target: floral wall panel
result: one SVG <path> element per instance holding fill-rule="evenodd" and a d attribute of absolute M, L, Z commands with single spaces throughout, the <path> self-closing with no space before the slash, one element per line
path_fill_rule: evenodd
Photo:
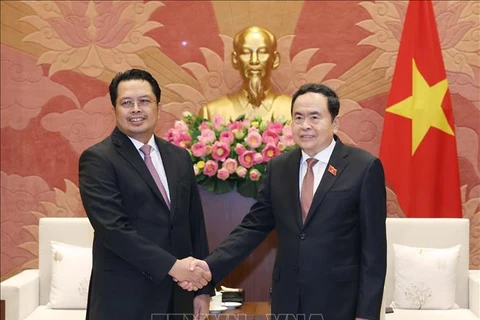
<path fill-rule="evenodd" d="M 38 29 L 38 31 L 30 34 L 23 39 L 24 42 L 36 43 L 49 49 L 39 57 L 38 63 L 50 65 L 49 76 L 61 70 L 74 70 L 91 77 L 98 77 L 106 70 L 117 72 L 133 67 L 145 67 L 145 65 L 135 52 L 147 47 L 159 46 L 154 40 L 143 35 L 147 32 L 162 25 L 158 22 L 148 20 L 151 13 L 161 6 L 161 2 L 155 1 L 144 3 L 140 1 L 119 2 L 107 1 L 100 2 L 88 1 L 29 1 L 24 2 L 35 11 L 35 15 L 26 16 L 21 20 Z"/>
<path fill-rule="evenodd" d="M 218 34 L 219 32 L 213 8 L 211 3 L 207 1 L 164 1 L 162 7 L 151 15 L 150 20 L 161 22 L 163 26 L 149 31 L 146 35 L 155 40 L 159 45 L 160 50 L 167 56 L 180 66 L 186 63 L 195 62 L 205 64 L 205 60 L 199 49 L 203 47 L 208 47 L 213 51 L 218 53 L 222 52 L 223 43 L 218 36 L 212 38 L 212 34 Z"/>
<path fill-rule="evenodd" d="M 23 177 L 15 174 L 9 175 L 2 171 L 1 174 L 1 209 L 2 213 L 1 218 L 1 234 L 2 238 L 1 251 L 1 271 L 2 275 L 10 273 L 16 268 L 26 264 L 36 258 L 36 254 L 34 250 L 38 236 L 37 230 L 27 228 L 38 225 L 38 221 L 33 212 L 41 212 L 43 208 L 40 202 L 53 202 L 54 198 L 54 193 L 42 178 L 33 176 L 27 177 Z"/>
<path fill-rule="evenodd" d="M 2 78 L 1 113 L 2 123 L 2 151 L 1 155 L 2 169 L 9 168 L 8 173 L 15 173 L 27 176 L 51 176 L 53 185 L 63 185 L 63 179 L 67 178 L 76 180 L 76 155 L 72 154 L 72 150 L 60 137 L 50 134 L 42 129 L 40 123 L 41 116 L 53 110 L 61 110 L 78 107 L 79 102 L 75 94 L 67 87 L 46 76 L 42 67 L 36 65 L 35 58 L 30 55 L 19 50 L 2 45 L 1 50 Z"/>
<path fill-rule="evenodd" d="M 331 77 L 338 77 L 347 71 L 356 64 L 371 53 L 376 48 L 364 46 L 358 46 L 358 44 L 368 33 L 363 29 L 356 27 L 356 23 L 369 17 L 367 12 L 355 1 L 329 1 L 325 2 L 317 1 L 306 1 L 301 11 L 295 31 L 295 39 L 292 46 L 292 55 L 308 48 L 320 48 L 312 58 L 311 65 L 327 62 L 336 64 L 336 68 L 332 72 Z"/>
<path fill-rule="evenodd" d="M 107 93 L 109 81 L 116 72 L 132 67 L 146 68 L 157 78 L 163 90 L 162 99 L 164 104 L 156 133 L 162 136 L 186 110 L 195 114 L 206 103 L 237 90 L 241 84 L 239 73 L 231 65 L 232 38 L 242 28 L 255 24 L 270 29 L 277 38 L 282 63 L 272 74 L 273 87 L 279 92 L 290 95 L 300 84 L 313 81 L 328 84 L 337 90 L 341 98 L 340 136 L 344 140 L 378 155 L 386 101 L 394 68 L 407 1 L 139 1 L 119 2 L 109 1 L 2 1 L 1 6 L 1 173 L 2 278 L 36 264 L 37 228 L 38 219 L 43 216 L 84 216 L 78 193 L 78 157 L 84 149 L 109 135 L 115 125 L 113 111 Z M 470 1 L 433 1 L 455 115 L 463 210 L 464 217 L 471 220 L 471 268 L 480 268 L 480 151 L 479 144 L 480 122 L 480 43 L 479 39 L 480 13 L 478 3 Z M 404 217 L 393 190 L 388 189 L 388 216 Z"/>
<path fill-rule="evenodd" d="M 47 101 L 56 96 L 64 96 L 71 99 L 78 106 L 78 101 L 75 95 L 62 85 L 54 82 L 49 77 L 44 76 L 42 68 L 37 65 L 36 58 L 21 51 L 2 45 L 1 48 L 2 88 L 6 94 L 1 96 L 1 127 L 10 127 L 17 130 L 24 130 L 28 125 L 29 121 L 37 116 L 41 111 L 42 107 Z"/>

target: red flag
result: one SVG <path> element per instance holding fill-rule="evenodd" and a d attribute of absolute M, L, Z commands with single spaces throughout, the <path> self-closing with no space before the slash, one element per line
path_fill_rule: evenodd
<path fill-rule="evenodd" d="M 409 1 L 394 74 L 386 108 L 380 152 L 380 156 L 385 168 L 387 183 L 393 190 L 404 213 L 409 217 L 462 217 L 458 163 L 453 113 L 432 3 L 430 0 L 423 1 Z"/>

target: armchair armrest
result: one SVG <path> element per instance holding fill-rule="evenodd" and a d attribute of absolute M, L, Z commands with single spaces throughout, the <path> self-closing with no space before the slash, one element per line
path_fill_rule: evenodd
<path fill-rule="evenodd" d="M 480 318 L 480 283 L 480 270 L 470 270 L 469 275 L 469 308 L 476 316 Z"/>
<path fill-rule="evenodd" d="M 26 270 L 0 283 L 1 291 L 1 299 L 5 301 L 5 311 L 6 319 L 11 320 L 21 320 L 25 318 L 39 306 L 39 270 L 35 269 L 33 270 Z"/>
<path fill-rule="evenodd" d="M 382 301 L 381 307 L 380 320 L 385 320 L 386 312 L 386 306 L 387 308 L 386 301 L 386 285 L 385 285 L 383 290 Z"/>

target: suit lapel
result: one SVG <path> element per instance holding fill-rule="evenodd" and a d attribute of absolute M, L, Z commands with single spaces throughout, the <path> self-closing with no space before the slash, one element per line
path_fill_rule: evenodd
<path fill-rule="evenodd" d="M 134 169 L 138 172 L 141 177 L 147 184 L 161 201 L 167 206 L 167 205 L 154 180 L 138 151 L 128 137 L 124 134 L 116 127 L 112 134 L 112 140 L 120 155 L 125 158 L 125 160 L 131 164 Z"/>
<path fill-rule="evenodd" d="M 300 202 L 299 179 L 299 175 L 301 156 L 301 148 L 296 148 L 298 149 L 293 150 L 289 158 L 286 163 L 285 174 L 285 181 L 292 181 L 293 185 L 292 187 L 293 192 L 290 193 L 291 198 L 289 202 L 293 204 L 294 208 L 294 212 L 295 220 L 300 230 L 303 226 Z"/>
<path fill-rule="evenodd" d="M 170 196 L 170 207 L 171 217 L 174 214 L 177 200 L 177 174 L 174 155 L 171 153 L 171 149 L 167 142 L 155 136 L 155 140 L 160 152 L 164 168 L 167 178 Z"/>
<path fill-rule="evenodd" d="M 314 195 L 314 197 L 305 222 L 305 225 L 307 225 L 314 215 L 327 194 L 344 171 L 345 167 L 348 165 L 348 161 L 346 159 L 347 153 L 343 144 L 335 135 L 336 144 L 326 168 L 320 183 Z M 336 169 L 336 175 L 329 171 L 330 166 Z"/>

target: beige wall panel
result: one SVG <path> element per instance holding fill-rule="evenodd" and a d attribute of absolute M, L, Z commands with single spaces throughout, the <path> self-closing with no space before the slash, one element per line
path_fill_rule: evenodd
<path fill-rule="evenodd" d="M 35 56 L 39 56 L 48 50 L 38 45 L 24 42 L 22 40 L 25 36 L 38 30 L 24 22 L 19 20 L 23 17 L 36 14 L 31 8 L 19 1 L 1 1 L 1 43 L 28 53 Z"/>
<path fill-rule="evenodd" d="M 277 38 L 281 38 L 282 36 L 294 34 L 295 29 L 299 15 L 303 6 L 303 1 L 213 1 L 213 5 L 220 33 L 232 37 L 239 31 L 244 28 L 253 25 L 257 25 L 269 29 Z"/>
<path fill-rule="evenodd" d="M 390 85 L 391 79 L 386 79 L 385 74 L 385 69 L 372 69 L 373 64 L 382 53 L 380 50 L 376 50 L 370 54 L 338 78 L 346 83 L 338 89 L 338 95 L 346 99 L 351 99 L 355 101 L 359 101 L 376 95 L 388 92 Z"/>

